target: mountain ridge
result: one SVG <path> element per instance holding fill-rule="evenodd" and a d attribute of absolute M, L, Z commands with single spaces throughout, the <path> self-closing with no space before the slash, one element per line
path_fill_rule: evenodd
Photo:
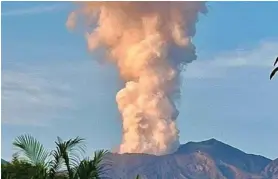
<path fill-rule="evenodd" d="M 260 155 L 248 154 L 236 148 L 215 139 L 210 139 L 199 142 L 189 142 L 180 146 L 178 150 L 174 153 L 161 156 L 150 155 L 146 154 L 120 154 L 110 153 L 108 157 L 113 164 L 111 169 L 108 175 L 113 178 L 117 179 L 119 178 L 124 179 L 133 178 L 139 173 L 143 178 L 154 179 L 172 178 L 181 179 L 278 179 L 272 177 L 276 177 L 276 168 L 277 165 L 270 159 Z"/>

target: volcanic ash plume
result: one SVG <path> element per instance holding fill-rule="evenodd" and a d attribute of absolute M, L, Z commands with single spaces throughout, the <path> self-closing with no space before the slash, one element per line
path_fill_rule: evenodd
<path fill-rule="evenodd" d="M 196 59 L 195 48 L 191 41 L 192 36 L 195 34 L 195 26 L 199 12 L 204 13 L 207 11 L 203 2 L 85 2 L 79 4 L 80 8 L 70 14 L 67 23 L 68 27 L 72 28 L 76 25 L 78 18 L 82 18 L 87 26 L 88 31 L 86 35 L 89 49 L 92 50 L 97 47 L 101 47 L 106 49 L 112 62 L 116 64 L 122 78 L 126 82 L 125 87 L 118 92 L 116 96 L 118 107 L 122 117 L 122 122 L 123 132 L 122 143 L 119 148 L 119 153 L 146 153 L 158 155 L 174 152 L 179 147 L 179 131 L 176 125 L 176 119 L 178 115 L 178 110 L 176 109 L 175 102 L 179 97 L 180 90 L 179 75 L 184 66 Z"/>

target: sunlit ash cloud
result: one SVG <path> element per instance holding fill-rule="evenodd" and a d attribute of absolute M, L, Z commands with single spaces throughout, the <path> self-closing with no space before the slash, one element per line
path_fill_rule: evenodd
<path fill-rule="evenodd" d="M 205 2 L 86 2 L 78 4 L 79 8 L 70 14 L 66 25 L 70 28 L 76 27 L 78 19 L 83 18 L 87 29 L 94 28 L 86 32 L 86 36 L 89 50 L 93 50 L 97 48 L 103 48 L 107 50 L 108 58 L 118 69 L 122 79 L 126 82 L 124 87 L 117 93 L 116 98 L 117 104 L 122 117 L 122 125 L 123 131 L 122 142 L 119 148 L 119 153 L 146 153 L 158 155 L 162 155 L 176 151 L 179 145 L 179 130 L 177 129 L 176 120 L 179 113 L 174 102 L 180 97 L 180 74 L 186 65 L 190 63 L 197 58 L 195 51 L 195 47 L 192 43 L 191 39 L 195 34 L 195 27 L 199 13 L 206 13 Z"/>

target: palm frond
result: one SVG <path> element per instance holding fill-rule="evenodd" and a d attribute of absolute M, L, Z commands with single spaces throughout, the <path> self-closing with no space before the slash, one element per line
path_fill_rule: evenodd
<path fill-rule="evenodd" d="M 20 160 L 21 159 L 24 160 L 29 163 L 33 165 L 39 165 L 46 166 L 47 164 L 47 160 L 49 156 L 49 154 L 48 152 L 40 142 L 30 135 L 22 135 L 18 137 L 17 137 L 13 143 L 13 144 L 17 149 L 18 150 L 16 154 Z"/>
<path fill-rule="evenodd" d="M 97 174 L 96 172 L 97 172 L 92 160 L 91 160 L 87 158 L 87 159 L 82 160 L 79 165 L 76 169 L 75 174 L 75 178 L 82 179 L 87 179 L 96 178 Z"/>
<path fill-rule="evenodd" d="M 91 159 L 87 158 L 81 161 L 79 165 L 75 169 L 75 174 L 74 178 L 79 179 L 99 179 L 105 177 L 105 175 L 107 167 L 107 163 L 104 161 L 105 157 L 105 156 L 108 152 L 109 151 L 102 150 L 94 152 L 94 156 L 93 159 Z M 108 178 L 107 176 L 106 178 Z"/>
<path fill-rule="evenodd" d="M 60 154 L 58 150 L 53 150 L 51 153 L 51 154 L 53 158 L 50 163 L 49 167 L 50 167 L 49 171 L 49 175 L 50 179 L 54 179 L 54 178 L 56 174 L 62 166 L 63 159 Z"/>
<path fill-rule="evenodd" d="M 85 153 L 85 149 L 86 147 L 84 143 L 84 139 L 77 137 L 73 139 L 70 139 L 66 141 L 63 141 L 59 136 L 57 142 L 55 142 L 57 147 L 56 150 L 64 160 L 66 162 L 70 162 L 68 163 L 72 166 L 70 167 L 74 167 L 78 166 L 81 160 L 82 157 L 83 159 L 83 154 Z"/>
<path fill-rule="evenodd" d="M 85 153 L 85 148 L 84 139 L 77 137 L 74 139 L 70 139 L 66 141 L 63 141 L 59 136 L 58 139 L 55 143 L 56 143 L 56 154 L 54 155 L 60 156 L 60 161 L 62 160 L 64 163 L 67 169 L 69 177 L 71 179 L 74 177 L 74 168 L 76 168 L 79 164 L 81 160 L 81 156 Z M 58 160 L 57 159 L 56 165 L 57 164 Z"/>
<path fill-rule="evenodd" d="M 106 150 L 98 150 L 100 151 L 95 151 L 94 154 L 93 163 L 96 169 L 98 175 L 96 176 L 100 178 L 101 177 L 111 168 L 107 166 L 110 166 L 110 164 L 108 160 L 104 160 L 106 159 L 105 157 L 108 153 L 108 151 Z"/>
<path fill-rule="evenodd" d="M 270 77 L 271 80 L 276 73 L 277 73 L 278 69 L 278 67 L 277 67 L 271 72 Z"/>

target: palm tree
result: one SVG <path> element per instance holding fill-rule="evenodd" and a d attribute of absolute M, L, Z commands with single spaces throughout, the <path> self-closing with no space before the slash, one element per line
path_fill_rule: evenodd
<path fill-rule="evenodd" d="M 12 164 L 15 165 L 26 165 L 28 164 L 34 167 L 36 170 L 33 171 L 33 175 L 43 179 L 47 177 L 46 175 L 47 171 L 49 155 L 49 152 L 45 149 L 43 145 L 39 143 L 36 139 L 29 135 L 23 135 L 18 137 L 17 137 L 13 143 L 13 145 L 19 150 L 14 154 L 13 159 L 14 157 Z"/>
<path fill-rule="evenodd" d="M 97 151 L 94 153 L 94 157 L 92 160 L 88 158 L 82 160 L 78 167 L 76 168 L 75 179 L 100 179 L 106 173 L 107 169 L 108 168 L 106 168 L 108 164 L 103 162 L 105 155 L 109 152 L 106 150 L 99 150 L 101 151 Z"/>
<path fill-rule="evenodd" d="M 22 135 L 16 138 L 13 144 L 18 150 L 14 156 L 15 161 L 21 161 L 33 167 L 34 171 L 32 169 L 32 176 L 36 178 L 33 179 L 53 179 L 58 177 L 57 172 L 61 170 L 64 166 L 66 168 L 67 178 L 72 179 L 99 179 L 101 174 L 102 175 L 105 171 L 106 164 L 105 166 L 102 162 L 107 152 L 103 150 L 95 152 L 94 158 L 92 160 L 88 159 L 81 160 L 82 155 L 85 151 L 84 139 L 78 137 L 64 141 L 60 138 L 55 142 L 56 146 L 55 150 L 49 152 L 45 149 L 43 145 L 38 142 L 35 138 L 29 135 Z M 65 178 L 65 175 L 59 175 L 59 178 Z"/>
<path fill-rule="evenodd" d="M 85 145 L 83 145 L 84 139 L 77 137 L 75 139 L 71 139 L 67 141 L 62 141 L 62 139 L 58 137 L 58 141 L 54 143 L 56 143 L 56 150 L 53 151 L 53 156 L 55 159 L 53 163 L 52 161 L 52 168 L 53 166 L 56 170 L 59 168 L 60 168 L 62 161 L 63 161 L 66 167 L 68 173 L 69 179 L 73 179 L 74 177 L 74 168 L 75 168 L 79 165 L 81 158 L 80 160 L 80 156 L 84 153 L 85 153 Z"/>

